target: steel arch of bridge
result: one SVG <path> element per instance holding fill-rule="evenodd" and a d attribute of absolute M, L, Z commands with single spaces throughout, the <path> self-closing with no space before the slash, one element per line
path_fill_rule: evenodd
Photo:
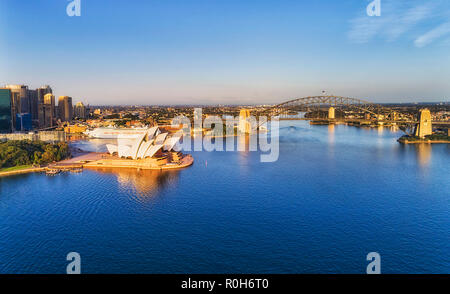
<path fill-rule="evenodd" d="M 326 106 L 331 107 L 347 109 L 353 109 L 374 115 L 377 117 L 380 115 L 391 116 L 395 113 L 398 113 L 398 118 L 409 119 L 414 119 L 412 115 L 399 113 L 390 108 L 374 103 L 359 99 L 340 96 L 309 96 L 291 100 L 272 106 L 260 110 L 260 113 L 269 113 L 273 115 L 279 114 L 290 108 L 302 106 L 311 107 L 322 107 Z"/>

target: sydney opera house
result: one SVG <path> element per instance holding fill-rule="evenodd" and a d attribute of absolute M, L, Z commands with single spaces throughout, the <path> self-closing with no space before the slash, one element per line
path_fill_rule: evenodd
<path fill-rule="evenodd" d="M 118 145 L 107 144 L 108 155 L 99 160 L 86 164 L 85 167 L 124 167 L 144 169 L 168 169 L 179 168 L 191 165 L 194 159 L 189 155 L 185 155 L 178 151 L 174 150 L 176 145 L 182 137 L 182 130 L 170 135 L 168 132 L 163 132 L 157 127 L 152 127 L 140 135 L 137 139 L 129 140 L 117 140 Z"/>

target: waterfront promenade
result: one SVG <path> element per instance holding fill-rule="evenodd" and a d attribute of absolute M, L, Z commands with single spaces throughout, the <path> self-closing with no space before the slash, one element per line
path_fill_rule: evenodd
<path fill-rule="evenodd" d="M 36 172 L 42 172 L 46 170 L 46 167 L 30 167 L 32 168 L 27 168 L 14 170 L 8 171 L 1 171 L 0 173 L 0 177 L 3 177 L 16 175 L 29 173 Z"/>
<path fill-rule="evenodd" d="M 194 160 L 191 155 L 185 155 L 176 163 L 167 163 L 159 165 L 150 165 L 147 160 L 143 159 L 139 160 L 122 159 L 108 154 L 109 153 L 89 152 L 78 150 L 72 158 L 49 164 L 47 166 L 31 168 L 27 168 L 9 171 L 0 172 L 0 177 L 10 176 L 29 173 L 38 172 L 54 171 L 56 170 L 60 171 L 79 170 L 85 168 L 90 168 L 94 169 L 101 168 L 124 168 L 148 170 L 169 170 L 184 168 L 193 164 Z"/>
<path fill-rule="evenodd" d="M 158 165 L 154 159 L 128 159 L 120 158 L 104 153 L 106 154 L 102 154 L 101 159 L 88 162 L 82 165 L 85 168 L 130 168 L 146 170 L 157 170 L 178 169 L 187 167 L 193 164 L 194 160 L 191 155 L 185 155 L 177 162 L 170 162 L 159 164 Z"/>

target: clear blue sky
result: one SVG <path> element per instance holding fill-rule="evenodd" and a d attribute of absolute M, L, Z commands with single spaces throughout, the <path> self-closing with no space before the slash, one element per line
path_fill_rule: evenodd
<path fill-rule="evenodd" d="M 77 101 L 94 104 L 218 104 L 276 103 L 292 98 L 318 94 L 324 89 L 333 94 L 367 99 L 375 102 L 450 101 L 450 0 L 381 0 L 381 17 L 370 17 L 365 13 L 369 0 L 312 0 L 308 1 L 262 0 L 159 0 L 155 1 L 121 0 L 81 0 L 81 17 L 69 17 L 66 13 L 67 0 L 0 0 L 0 83 L 23 83 L 33 87 L 50 83 L 56 95 L 70 95 Z"/>

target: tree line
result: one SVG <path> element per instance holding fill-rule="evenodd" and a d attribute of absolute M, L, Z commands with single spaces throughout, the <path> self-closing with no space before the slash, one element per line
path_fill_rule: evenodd
<path fill-rule="evenodd" d="M 0 168 L 13 167 L 23 165 L 44 165 L 55 161 L 59 161 L 68 158 L 70 155 L 70 151 L 67 143 L 63 142 L 55 143 L 48 143 L 40 141 L 35 141 L 24 140 L 20 141 L 9 141 L 0 143 Z"/>

